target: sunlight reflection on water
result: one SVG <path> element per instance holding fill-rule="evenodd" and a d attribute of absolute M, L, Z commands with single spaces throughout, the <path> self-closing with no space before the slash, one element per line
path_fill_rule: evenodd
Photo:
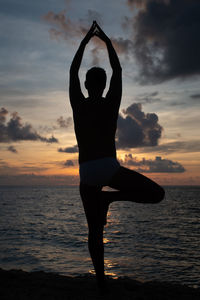
<path fill-rule="evenodd" d="M 113 277 L 128 276 L 142 280 L 157 280 L 179 282 L 192 285 L 199 285 L 200 269 L 200 263 L 199 245 L 200 231 L 199 216 L 200 212 L 199 203 L 200 187 L 168 187 L 166 200 L 157 205 L 145 205 L 127 202 L 115 203 L 111 205 L 108 217 L 108 224 L 105 229 L 104 239 L 105 247 L 105 273 Z M 62 274 L 71 275 L 93 272 L 87 246 L 87 227 L 78 187 L 0 187 L 0 267 L 7 269 L 14 268 L 20 268 L 26 270 L 41 270 L 57 272 Z"/>

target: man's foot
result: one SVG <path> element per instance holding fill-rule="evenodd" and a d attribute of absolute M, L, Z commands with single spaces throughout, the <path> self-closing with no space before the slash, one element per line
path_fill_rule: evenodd
<path fill-rule="evenodd" d="M 106 280 L 105 280 L 101 282 L 97 282 L 98 290 L 99 294 L 102 296 L 103 296 L 109 293 L 110 291 L 107 284 Z"/>

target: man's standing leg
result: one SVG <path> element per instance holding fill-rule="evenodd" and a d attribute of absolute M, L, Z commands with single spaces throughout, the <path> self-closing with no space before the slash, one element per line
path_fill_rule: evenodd
<path fill-rule="evenodd" d="M 103 221 L 103 208 L 101 198 L 101 187 L 91 186 L 86 185 L 81 183 L 80 186 L 80 193 L 82 200 L 87 220 L 89 232 L 88 233 L 88 246 L 91 257 L 94 267 L 96 274 L 97 282 L 99 287 L 102 288 L 105 286 L 104 262 L 104 256 L 103 233 L 104 226 Z"/>

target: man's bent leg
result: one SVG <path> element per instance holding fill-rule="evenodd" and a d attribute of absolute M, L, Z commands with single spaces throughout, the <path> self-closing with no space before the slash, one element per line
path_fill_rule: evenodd
<path fill-rule="evenodd" d="M 164 199 L 165 193 L 164 189 L 156 183 L 150 179 L 139 173 L 129 169 L 121 167 L 119 169 L 110 181 L 109 186 L 117 190 L 119 190 L 111 193 L 113 195 L 105 194 L 105 198 L 110 196 L 110 201 L 131 201 L 139 203 L 158 203 Z"/>

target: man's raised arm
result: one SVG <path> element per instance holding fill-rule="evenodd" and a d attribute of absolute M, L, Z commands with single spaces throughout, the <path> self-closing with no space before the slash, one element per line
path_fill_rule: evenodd
<path fill-rule="evenodd" d="M 99 37 L 100 39 L 104 41 L 107 47 L 110 64 L 113 71 L 112 77 L 111 78 L 109 90 L 106 96 L 107 98 L 114 99 L 120 104 L 122 91 L 122 69 L 116 52 L 112 44 L 110 39 L 108 37 L 99 26 L 96 22 L 95 24 L 96 24 L 97 32 L 96 30 L 95 35 Z"/>
<path fill-rule="evenodd" d="M 70 69 L 70 78 L 69 87 L 70 101 L 72 106 L 73 106 L 78 103 L 83 96 L 81 89 L 80 82 L 78 74 L 82 60 L 84 51 L 87 44 L 94 34 L 95 24 L 95 22 L 94 21 L 90 29 L 84 38 L 81 42 L 79 47 L 73 59 Z"/>

